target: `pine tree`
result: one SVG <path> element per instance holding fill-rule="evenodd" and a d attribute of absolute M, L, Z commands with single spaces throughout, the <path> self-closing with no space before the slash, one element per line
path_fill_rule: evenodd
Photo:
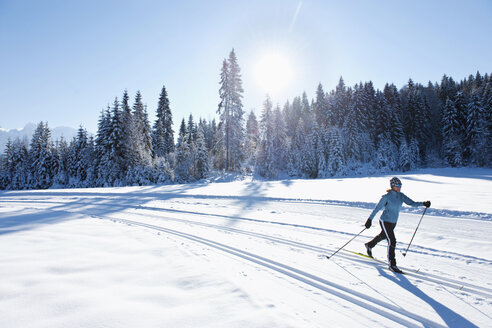
<path fill-rule="evenodd" d="M 192 174 L 192 169 L 193 163 L 190 154 L 191 150 L 188 141 L 185 119 L 183 119 L 180 126 L 179 134 L 176 147 L 176 155 L 175 180 L 178 182 L 187 182 L 191 180 Z"/>
<path fill-rule="evenodd" d="M 132 116 L 131 143 L 132 147 L 130 157 L 130 165 L 127 171 L 125 183 L 133 185 L 143 185 L 151 183 L 153 175 L 152 168 L 153 153 L 152 144 L 151 129 L 147 112 L 147 106 L 143 104 L 142 97 L 140 91 L 137 91 L 133 107 Z"/>
<path fill-rule="evenodd" d="M 376 127 L 376 122 L 382 118 L 378 117 L 379 112 L 377 106 L 376 92 L 373 85 L 372 81 L 364 83 L 364 85 L 361 93 L 362 99 L 363 109 L 363 114 L 365 117 L 365 129 L 363 132 L 369 133 L 368 134 L 374 143 L 378 134 Z"/>
<path fill-rule="evenodd" d="M 216 146 L 220 137 L 218 128 L 215 119 L 213 119 L 207 124 L 207 128 L 206 130 L 207 132 L 205 136 L 206 137 L 206 141 L 207 147 L 211 154 L 212 158 L 215 156 L 217 148 Z"/>
<path fill-rule="evenodd" d="M 196 148 L 196 157 L 194 166 L 195 168 L 195 175 L 194 173 L 195 178 L 199 180 L 207 177 L 210 169 L 209 162 L 209 155 L 206 144 L 205 140 L 205 136 L 204 125 L 200 125 L 197 131 Z"/>
<path fill-rule="evenodd" d="M 486 166 L 491 167 L 492 165 L 492 82 L 486 82 L 488 79 L 487 73 L 484 77 L 484 89 L 481 102 L 482 103 L 485 115 L 485 126 L 487 134 L 487 153 L 485 157 Z"/>
<path fill-rule="evenodd" d="M 109 144 L 111 167 L 111 180 L 116 181 L 121 180 L 125 173 L 125 166 L 124 153 L 126 149 L 124 142 L 124 136 L 125 136 L 122 112 L 120 110 L 120 105 L 118 99 L 115 98 L 113 106 L 110 125 Z M 86 156 L 86 148 L 89 147 L 87 137 L 87 133 L 85 132 L 84 140 L 78 141 L 83 143 L 82 147 L 84 147 L 82 156 Z M 85 172 L 82 181 L 86 179 L 87 172 Z M 87 171 L 88 167 L 84 170 Z"/>
<path fill-rule="evenodd" d="M 92 186 L 93 181 L 91 181 L 92 175 L 91 171 L 94 161 L 94 147 L 91 139 L 89 139 L 87 131 L 80 125 L 78 132 L 71 145 L 67 150 L 68 154 L 67 164 L 69 168 L 69 172 L 72 179 L 71 185 L 74 187 L 88 187 Z M 112 173 L 113 177 L 116 174 Z"/>
<path fill-rule="evenodd" d="M 13 176 L 15 172 L 15 166 L 13 160 L 13 150 L 12 141 L 9 137 L 3 156 L 0 157 L 0 189 L 11 189 Z"/>
<path fill-rule="evenodd" d="M 420 101 L 418 105 L 418 111 L 416 119 L 417 123 L 416 131 L 415 136 L 418 142 L 420 151 L 419 155 L 422 160 L 426 160 L 428 151 L 429 153 L 431 144 L 432 146 L 431 131 L 431 116 L 430 107 L 428 103 L 427 98 L 420 93 Z"/>
<path fill-rule="evenodd" d="M 321 127 L 325 128 L 332 124 L 333 118 L 333 114 L 330 110 L 330 107 L 327 98 L 327 96 L 324 91 L 321 83 L 319 83 L 316 93 L 316 101 L 314 105 L 314 109 L 316 120 Z"/>
<path fill-rule="evenodd" d="M 414 85 L 413 81 L 410 78 L 408 85 L 408 95 L 405 119 L 405 134 L 409 140 L 415 139 L 420 150 L 418 156 L 418 158 L 415 163 L 420 163 L 422 159 L 426 159 L 427 146 L 430 142 L 429 132 L 430 130 L 430 109 L 426 100 L 421 91 L 422 87 L 419 85 Z"/>
<path fill-rule="evenodd" d="M 234 171 L 240 168 L 243 157 L 243 152 L 242 148 L 244 140 L 243 115 L 243 107 L 242 102 L 243 92 L 242 83 L 239 66 L 237 62 L 237 58 L 233 49 L 230 53 L 228 60 L 224 60 L 221 72 L 221 86 L 219 92 L 221 101 L 219 105 L 218 111 L 221 121 L 221 126 L 224 135 L 225 169 Z"/>
<path fill-rule="evenodd" d="M 256 161 L 256 153 L 258 149 L 260 135 L 258 122 L 256 116 L 252 110 L 248 116 L 248 119 L 246 125 L 245 148 L 244 146 L 245 161 L 246 167 L 250 169 Z"/>
<path fill-rule="evenodd" d="M 122 140 L 123 152 L 123 157 L 122 166 L 125 172 L 131 167 L 133 158 L 133 135 L 134 131 L 133 118 L 131 108 L 129 104 L 129 95 L 126 89 L 123 94 L 121 105 L 121 119 L 122 125 L 121 129 L 123 132 Z"/>
<path fill-rule="evenodd" d="M 442 132 L 443 148 L 444 158 L 446 159 L 447 163 L 454 167 L 462 165 L 462 156 L 461 141 L 463 136 L 460 132 L 460 126 L 458 118 L 458 113 L 455 106 L 453 102 L 448 98 L 445 105 L 443 109 L 442 118 Z"/>
<path fill-rule="evenodd" d="M 334 95 L 334 103 L 335 105 L 333 119 L 333 124 L 337 126 L 337 127 L 341 127 L 344 123 L 346 114 L 349 109 L 350 98 L 350 92 L 347 88 L 342 77 L 340 77 L 339 82 L 336 88 Z"/>
<path fill-rule="evenodd" d="M 381 170 L 386 171 L 396 170 L 398 167 L 398 147 L 392 142 L 391 137 L 389 131 L 379 135 L 378 139 L 377 150 L 376 164 L 377 168 Z"/>
<path fill-rule="evenodd" d="M 439 100 L 440 98 L 442 104 L 446 104 L 445 103 L 448 98 L 452 101 L 455 102 L 455 96 L 457 93 L 457 87 L 455 81 L 451 78 L 445 75 L 444 75 L 441 81 L 440 87 L 438 88 L 438 92 Z"/>
<path fill-rule="evenodd" d="M 409 171 L 412 167 L 413 165 L 412 160 L 411 151 L 405 139 L 402 139 L 400 143 L 399 152 L 399 168 L 403 171 Z"/>
<path fill-rule="evenodd" d="M 10 189 L 25 189 L 29 187 L 28 182 L 30 167 L 28 148 L 26 142 L 16 138 L 12 144 L 12 152 L 11 165 L 13 165 L 13 176 L 12 176 Z"/>
<path fill-rule="evenodd" d="M 83 186 L 83 182 L 87 176 L 87 169 L 90 164 L 84 161 L 84 151 L 87 146 L 87 132 L 80 125 L 77 135 L 74 139 L 70 148 L 70 152 L 69 163 L 71 176 L 77 180 L 75 187 L 79 187 Z"/>
<path fill-rule="evenodd" d="M 143 103 L 140 91 L 137 91 L 133 108 L 133 132 L 132 136 L 133 150 L 133 166 L 148 166 L 151 164 L 152 156 L 152 144 L 151 131 L 146 108 Z"/>
<path fill-rule="evenodd" d="M 55 174 L 54 179 L 54 185 L 58 188 L 67 187 L 69 183 L 69 175 L 68 170 L 70 154 L 70 150 L 68 144 L 62 136 L 61 139 L 55 143 L 55 158 L 58 163 L 58 170 Z"/>
<path fill-rule="evenodd" d="M 30 151 L 29 156 L 31 164 L 31 186 L 37 189 L 45 189 L 51 187 L 53 182 L 54 172 L 56 172 L 56 166 L 54 162 L 53 149 L 53 145 L 51 139 L 51 132 L 47 123 L 40 122 L 37 127 L 31 141 Z"/>
<path fill-rule="evenodd" d="M 295 97 L 290 105 L 288 101 L 284 106 L 283 113 L 287 129 L 287 136 L 291 141 L 294 137 L 302 114 L 301 97 Z"/>
<path fill-rule="evenodd" d="M 390 108 L 382 92 L 378 91 L 376 94 L 374 109 L 375 112 L 374 115 L 376 117 L 373 129 L 374 133 L 378 137 L 383 134 L 388 133 L 392 130 L 392 117 L 391 113 Z"/>
<path fill-rule="evenodd" d="M 281 171 L 285 169 L 286 165 L 286 155 L 288 148 L 286 125 L 279 105 L 278 105 L 272 113 L 273 127 L 273 140 L 272 138 L 273 146 L 273 156 L 274 166 L 277 171 Z"/>
<path fill-rule="evenodd" d="M 410 163 L 410 169 L 414 169 L 421 165 L 421 160 L 420 153 L 421 153 L 418 140 L 416 138 L 412 138 L 410 141 L 409 145 Z"/>
<path fill-rule="evenodd" d="M 195 123 L 194 122 L 193 115 L 191 114 L 190 113 L 187 125 L 187 142 L 190 144 L 196 142 L 197 138 L 197 127 Z"/>
<path fill-rule="evenodd" d="M 391 140 L 395 145 L 399 146 L 401 141 L 405 136 L 401 119 L 401 115 L 402 109 L 400 96 L 398 91 L 395 85 L 393 84 L 390 85 L 386 84 L 383 92 L 386 102 L 390 117 L 389 130 L 385 131 L 390 133 Z"/>
<path fill-rule="evenodd" d="M 473 92 L 467 107 L 467 119 L 465 141 L 466 139 L 466 148 L 465 155 L 472 165 L 483 166 L 485 165 L 484 159 L 484 154 L 487 154 L 487 147 L 488 133 L 486 125 L 487 123 L 485 112 L 482 104 L 478 92 Z"/>
<path fill-rule="evenodd" d="M 303 92 L 301 99 L 301 117 L 303 120 L 303 127 L 305 131 L 310 131 L 313 129 L 315 120 L 316 120 L 314 110 L 313 112 L 312 107 L 309 102 L 306 92 Z"/>
<path fill-rule="evenodd" d="M 169 100 L 165 86 L 163 86 L 159 99 L 157 110 L 157 118 L 154 124 L 152 132 L 152 144 L 155 157 L 163 157 L 170 153 L 174 151 L 174 132 L 172 128 L 173 123 Z"/>
<path fill-rule="evenodd" d="M 319 127 L 316 122 L 313 133 L 312 144 L 316 154 L 316 166 L 317 164 L 316 173 L 316 178 L 322 178 L 330 176 L 328 169 L 327 150 L 327 142 L 325 133 L 323 128 Z"/>
<path fill-rule="evenodd" d="M 110 181 L 109 175 L 110 175 L 112 165 L 110 157 L 111 151 L 111 144 L 110 140 L 111 128 L 111 115 L 109 105 L 105 111 L 102 109 L 98 124 L 98 130 L 96 140 L 95 153 L 95 158 L 96 158 L 94 163 L 96 167 L 96 180 L 95 185 L 100 186 L 113 185 L 113 181 Z"/>
<path fill-rule="evenodd" d="M 358 163 L 364 162 L 364 160 L 368 155 L 367 149 L 369 148 L 371 142 L 367 126 L 368 119 L 364 102 L 363 86 L 360 84 L 354 87 L 354 92 L 352 98 L 353 102 L 347 112 L 343 128 L 344 128 L 346 137 L 345 141 L 346 143 L 345 147 L 348 157 L 351 161 L 348 163 L 352 166 L 360 165 Z"/>
<path fill-rule="evenodd" d="M 316 146 L 318 143 L 319 138 L 317 125 L 314 121 L 311 130 L 305 130 L 305 137 L 301 139 L 301 146 L 300 150 L 301 154 L 301 158 L 300 169 L 304 176 L 308 178 L 316 178 L 318 175 L 318 156 Z"/>
<path fill-rule="evenodd" d="M 340 175 L 344 173 L 344 168 L 345 166 L 344 161 L 343 144 L 340 128 L 331 128 L 328 134 L 329 149 L 327 165 L 327 169 L 330 175 L 334 176 L 335 175 Z"/>
<path fill-rule="evenodd" d="M 274 119 L 272 107 L 272 103 L 268 95 L 263 104 L 263 108 L 260 123 L 260 142 L 258 150 L 256 168 L 259 174 L 268 178 L 275 178 L 277 175 L 277 170 L 275 165 L 274 130 Z"/>

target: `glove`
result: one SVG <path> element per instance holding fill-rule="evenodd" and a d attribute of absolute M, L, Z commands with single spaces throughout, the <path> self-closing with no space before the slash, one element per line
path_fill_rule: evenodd
<path fill-rule="evenodd" d="M 431 202 L 429 201 L 425 201 L 424 200 L 423 205 L 428 208 L 429 207 L 431 206 Z"/>
<path fill-rule="evenodd" d="M 367 222 L 366 220 L 365 225 L 366 229 L 369 229 L 371 227 L 372 221 L 371 219 L 367 219 Z"/>

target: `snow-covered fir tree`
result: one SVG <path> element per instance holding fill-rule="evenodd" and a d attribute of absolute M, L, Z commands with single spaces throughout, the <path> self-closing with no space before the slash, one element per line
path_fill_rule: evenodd
<path fill-rule="evenodd" d="M 463 137 L 461 133 L 461 128 L 458 117 L 458 113 L 454 103 L 451 99 L 447 98 L 445 106 L 443 107 L 442 116 L 442 129 L 443 151 L 443 155 L 448 164 L 454 167 L 458 167 L 462 165 L 462 154 L 461 141 Z"/>
<path fill-rule="evenodd" d="M 262 113 L 260 125 L 252 110 L 245 125 L 242 116 L 242 83 L 236 56 L 233 50 L 224 63 L 221 75 L 221 103 L 219 107 L 220 122 L 200 120 L 196 123 L 191 113 L 187 123 L 183 119 L 180 137 L 175 147 L 172 134 L 172 120 L 167 93 L 163 86 L 159 100 L 156 120 L 151 132 L 146 109 L 139 91 L 131 108 L 129 104 L 128 92 L 124 91 L 121 102 L 116 98 L 113 104 L 101 112 L 95 141 L 82 127 L 69 146 L 64 139 L 52 143 L 47 124 L 40 122 L 30 142 L 18 140 L 8 142 L 5 151 L 0 152 L 0 189 L 140 185 L 154 183 L 187 182 L 203 178 L 213 169 L 237 171 L 241 168 L 257 172 L 270 178 L 286 173 L 296 177 L 312 178 L 368 172 L 385 172 L 395 170 L 409 170 L 429 165 L 472 166 L 491 166 L 492 159 L 492 82 L 489 74 L 472 74 L 458 83 L 445 75 L 439 83 L 428 83 L 426 87 L 411 80 L 399 91 L 394 84 L 386 84 L 383 91 L 375 90 L 371 81 L 348 87 L 341 77 L 335 89 L 327 93 L 319 83 L 314 99 L 310 100 L 305 92 L 286 101 L 282 110 L 268 106 L 269 110 Z M 168 131 L 169 143 L 163 142 Z"/>
<path fill-rule="evenodd" d="M 478 92 L 472 92 L 467 108 L 467 118 L 465 136 L 466 144 L 465 157 L 472 165 L 482 166 L 486 164 L 484 161 L 486 157 L 488 145 L 487 146 L 488 136 L 486 114 Z"/>
<path fill-rule="evenodd" d="M 96 186 L 105 186 L 112 185 L 113 181 L 110 180 L 110 173 L 112 170 L 112 164 L 110 156 L 111 152 L 110 134 L 111 132 L 111 115 L 109 105 L 106 110 L 102 110 L 99 118 L 97 136 L 95 142 L 95 159 L 94 164 L 96 167 Z"/>
<path fill-rule="evenodd" d="M 222 144 L 224 148 L 225 158 L 223 169 L 235 171 L 239 170 L 243 157 L 244 127 L 242 96 L 243 97 L 243 90 L 240 69 L 234 49 L 230 52 L 228 60 L 224 60 L 221 72 L 221 76 L 219 94 L 221 100 L 217 111 L 220 116 L 221 124 L 221 128 L 224 140 Z"/>
<path fill-rule="evenodd" d="M 11 187 L 12 177 L 14 173 L 13 157 L 12 140 L 9 138 L 5 148 L 4 153 L 0 157 L 0 189 L 8 189 L 9 185 Z"/>
<path fill-rule="evenodd" d="M 335 91 L 333 95 L 334 99 L 333 101 L 334 105 L 333 116 L 332 124 L 335 126 L 342 127 L 346 119 L 346 113 L 350 106 L 351 97 L 351 93 L 352 93 L 351 89 L 346 87 L 345 83 L 342 77 L 340 77 L 339 82 L 336 87 Z"/>
<path fill-rule="evenodd" d="M 62 137 L 61 139 L 55 142 L 55 157 L 58 164 L 58 170 L 55 175 L 54 180 L 54 186 L 58 188 L 69 186 L 69 163 L 71 152 L 71 150 L 66 140 Z M 92 158 L 91 167 L 93 167 L 92 163 L 93 165 L 94 158 Z"/>
<path fill-rule="evenodd" d="M 288 141 L 287 136 L 286 125 L 279 105 L 277 105 L 275 109 L 272 113 L 273 127 L 273 140 L 272 138 L 274 152 L 273 157 L 274 165 L 277 170 L 282 171 L 286 168 L 286 154 L 288 150 Z"/>
<path fill-rule="evenodd" d="M 197 132 L 197 137 L 195 143 L 196 153 L 195 157 L 194 170 L 194 177 L 198 180 L 206 178 L 210 170 L 209 151 L 208 153 L 205 137 L 204 125 L 199 125 Z"/>
<path fill-rule="evenodd" d="M 129 91 L 125 90 L 122 97 L 121 106 L 121 121 L 122 125 L 121 129 L 123 132 L 122 140 L 123 150 L 123 154 L 122 165 L 125 172 L 126 172 L 130 166 L 131 168 L 133 155 L 132 146 L 132 138 L 134 130 L 133 121 L 132 111 L 129 102 L 129 97 L 128 92 Z"/>
<path fill-rule="evenodd" d="M 184 118 L 181 123 L 177 142 L 176 147 L 175 159 L 176 163 L 175 170 L 175 180 L 178 182 L 188 182 L 192 180 L 192 174 L 193 164 L 192 159 L 190 155 L 191 151 L 190 144 L 188 141 L 188 135 L 185 120 Z"/>
<path fill-rule="evenodd" d="M 258 152 L 256 156 L 257 164 L 256 163 L 257 172 L 261 175 L 268 178 L 275 178 L 277 175 L 277 169 L 275 164 L 274 131 L 275 128 L 274 123 L 273 106 L 269 96 L 268 95 L 264 102 L 260 122 L 260 138 Z"/>
<path fill-rule="evenodd" d="M 314 150 L 313 154 L 316 156 L 314 158 L 316 167 L 315 171 L 316 177 L 320 178 L 328 176 L 327 162 L 326 153 L 325 138 L 322 127 L 318 126 L 317 122 L 314 122 L 313 130 L 311 136 L 311 143 Z"/>
<path fill-rule="evenodd" d="M 335 128 L 330 129 L 328 133 L 328 150 L 329 148 L 327 163 L 327 169 L 329 174 L 333 176 L 338 175 L 342 175 L 345 170 L 345 163 L 343 149 L 342 133 L 340 128 Z"/>
<path fill-rule="evenodd" d="M 398 155 L 399 161 L 399 167 L 403 172 L 408 171 L 413 167 L 411 151 L 410 147 L 409 147 L 405 138 L 403 138 L 400 143 L 399 150 L 399 157 Z"/>
<path fill-rule="evenodd" d="M 371 141 L 375 141 L 379 131 L 377 131 L 376 126 L 376 122 L 381 119 L 378 115 L 380 114 L 376 97 L 376 92 L 373 85 L 372 81 L 364 83 L 360 96 L 362 96 L 362 103 L 364 108 L 363 113 L 365 117 L 365 121 L 366 131 L 369 136 Z"/>
<path fill-rule="evenodd" d="M 383 93 L 387 105 L 388 110 L 390 114 L 390 121 L 385 131 L 386 132 L 390 133 L 391 139 L 393 143 L 399 146 L 400 142 L 404 137 L 403 125 L 401 119 L 401 114 L 402 110 L 401 103 L 401 99 L 398 90 L 394 84 L 386 84 Z"/>
<path fill-rule="evenodd" d="M 120 181 L 119 184 L 123 183 L 122 180 L 126 170 L 126 164 L 124 159 L 125 153 L 124 153 L 127 148 L 124 144 L 125 138 L 125 133 L 123 130 L 123 116 L 120 108 L 120 104 L 117 97 L 115 98 L 111 114 L 110 122 L 108 143 L 109 151 L 109 159 L 111 163 L 109 175 L 111 181 Z"/>
<path fill-rule="evenodd" d="M 484 109 L 485 115 L 485 122 L 487 134 L 487 153 L 485 157 L 485 161 L 490 167 L 492 162 L 492 82 L 485 82 L 486 78 L 484 76 L 484 90 L 482 94 L 482 104 Z"/>
<path fill-rule="evenodd" d="M 250 172 L 256 161 L 256 156 L 258 148 L 260 135 L 259 127 L 258 122 L 256 116 L 252 110 L 248 116 L 246 125 L 245 144 L 244 148 L 245 162 L 245 166 Z"/>
<path fill-rule="evenodd" d="M 51 132 L 47 123 L 40 122 L 37 127 L 32 137 L 29 152 L 29 160 L 31 165 L 30 178 L 30 183 L 33 188 L 38 189 L 45 189 L 50 187 L 53 183 L 53 178 L 57 169 L 56 162 L 54 159 L 53 148 L 53 144 L 51 140 Z"/>
<path fill-rule="evenodd" d="M 376 165 L 379 170 L 385 172 L 389 172 L 398 169 L 399 153 L 398 147 L 392 140 L 391 135 L 388 131 L 379 135 L 378 138 L 377 150 Z"/>
<path fill-rule="evenodd" d="M 324 91 L 321 83 L 320 82 L 316 91 L 316 99 L 314 105 L 314 110 L 317 122 L 321 127 L 325 128 L 328 126 L 333 124 L 333 114 L 331 110 L 327 95 Z"/>
<path fill-rule="evenodd" d="M 142 97 L 140 91 L 137 91 L 132 111 L 132 123 L 130 143 L 130 161 L 128 170 L 125 179 L 127 183 L 141 185 L 149 183 L 152 179 L 152 172 L 151 168 L 152 160 L 152 145 L 151 130 L 146 107 L 143 103 Z"/>
<path fill-rule="evenodd" d="M 357 166 L 362 162 L 367 155 L 365 152 L 369 147 L 370 143 L 370 136 L 368 132 L 368 119 L 366 109 L 364 102 L 364 94 L 363 85 L 359 84 L 354 87 L 353 100 L 349 108 L 348 108 L 343 127 L 345 132 L 345 151 L 347 155 L 347 159 L 349 160 L 348 164 L 352 166 Z"/>
<path fill-rule="evenodd" d="M 190 145 L 196 142 L 198 136 L 197 127 L 194 121 L 193 115 L 191 114 L 190 113 L 187 124 L 187 130 L 186 128 L 187 134 L 187 141 Z"/>
<path fill-rule="evenodd" d="M 67 167 L 69 178 L 69 182 L 72 187 L 83 187 L 87 186 L 87 181 L 89 168 L 92 167 L 92 147 L 89 142 L 87 131 L 80 125 L 77 135 L 72 141 L 68 150 Z"/>
<path fill-rule="evenodd" d="M 155 157 L 163 157 L 174 151 L 174 132 L 172 127 L 173 123 L 172 114 L 170 107 L 170 104 L 165 86 L 163 86 L 159 99 L 156 114 L 156 120 L 153 127 L 152 134 L 152 144 Z"/>

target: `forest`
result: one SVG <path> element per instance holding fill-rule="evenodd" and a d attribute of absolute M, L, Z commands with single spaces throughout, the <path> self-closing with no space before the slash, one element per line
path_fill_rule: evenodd
<path fill-rule="evenodd" d="M 156 110 L 156 120 L 151 124 L 140 92 L 136 93 L 133 102 L 126 91 L 100 114 L 97 133 L 94 138 L 81 126 L 73 140 L 52 140 L 47 122 L 40 122 L 31 140 L 10 140 L 0 157 L 0 190 L 60 188 L 77 188 L 194 182 L 224 172 L 233 172 L 265 179 L 275 179 L 291 177 L 310 178 L 324 178 L 336 176 L 367 175 L 429 167 L 492 167 L 492 82 L 488 73 L 477 72 L 458 82 L 445 74 L 440 82 L 421 84 L 410 80 L 400 89 L 388 82 L 382 90 L 376 89 L 371 81 L 347 86 L 342 77 L 334 90 L 326 91 L 320 83 L 312 100 L 305 93 L 294 97 L 281 106 L 273 104 L 267 95 L 257 117 L 254 111 L 245 113 L 242 102 L 244 95 L 240 67 L 233 49 L 220 68 L 219 102 L 216 118 L 210 121 L 190 115 L 179 124 L 179 131 L 173 131 L 173 115 L 167 91 L 163 85 Z"/>

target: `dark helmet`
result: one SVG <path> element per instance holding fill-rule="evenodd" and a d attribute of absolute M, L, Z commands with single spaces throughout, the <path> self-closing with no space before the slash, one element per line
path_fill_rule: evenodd
<path fill-rule="evenodd" d="M 390 186 L 393 187 L 397 186 L 401 186 L 402 184 L 399 178 L 395 177 L 393 177 L 390 181 Z"/>

